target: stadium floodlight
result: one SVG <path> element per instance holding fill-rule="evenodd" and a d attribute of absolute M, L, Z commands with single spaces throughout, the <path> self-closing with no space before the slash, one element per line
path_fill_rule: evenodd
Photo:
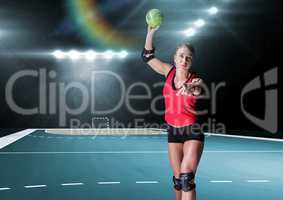
<path fill-rule="evenodd" d="M 84 54 L 86 59 L 89 60 L 94 60 L 97 54 L 96 52 L 92 50 L 88 50 L 88 51 L 84 53 L 86 54 Z"/>
<path fill-rule="evenodd" d="M 118 53 L 119 58 L 123 59 L 123 58 L 127 57 L 128 53 L 127 51 L 123 50 L 122 51 Z"/>
<path fill-rule="evenodd" d="M 200 28 L 201 27 L 205 25 L 205 21 L 203 19 L 199 19 L 195 21 L 194 24 L 195 26 Z"/>
<path fill-rule="evenodd" d="M 129 53 L 125 50 L 118 52 L 110 50 L 108 50 L 104 52 L 98 52 L 93 50 L 81 51 L 82 52 L 73 49 L 65 52 L 61 50 L 56 50 L 50 54 L 52 55 L 57 59 L 61 59 L 80 60 L 85 60 L 92 61 L 97 58 L 105 59 L 109 59 L 118 58 L 122 59 L 127 57 Z"/>
<path fill-rule="evenodd" d="M 196 34 L 196 30 L 194 28 L 190 28 L 186 30 L 185 29 L 184 34 L 189 37 L 191 36 L 194 36 Z"/>
<path fill-rule="evenodd" d="M 104 56 L 104 58 L 108 59 L 112 59 L 115 54 L 114 53 L 112 50 L 108 50 L 103 54 Z"/>
<path fill-rule="evenodd" d="M 70 50 L 67 54 L 70 59 L 75 60 L 79 59 L 81 57 L 81 53 L 75 50 Z"/>
<path fill-rule="evenodd" d="M 214 7 L 212 7 L 208 9 L 208 13 L 211 15 L 217 14 L 218 12 L 218 8 L 213 6 Z"/>
<path fill-rule="evenodd" d="M 51 54 L 57 59 L 64 59 L 65 57 L 65 53 L 60 50 L 56 50 Z"/>

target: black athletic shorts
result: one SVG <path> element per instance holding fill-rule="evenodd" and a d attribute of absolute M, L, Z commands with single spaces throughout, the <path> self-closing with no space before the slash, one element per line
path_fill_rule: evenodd
<path fill-rule="evenodd" d="M 202 142 L 204 142 L 205 138 L 204 134 L 200 131 L 198 131 L 194 128 L 192 126 L 188 126 L 177 128 L 173 127 L 168 124 L 167 133 L 168 131 L 168 143 L 184 143 L 185 141 L 192 140 L 198 140 Z"/>

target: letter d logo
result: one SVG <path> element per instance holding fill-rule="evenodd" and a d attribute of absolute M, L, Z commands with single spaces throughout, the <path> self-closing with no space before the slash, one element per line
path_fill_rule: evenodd
<path fill-rule="evenodd" d="M 278 68 L 276 67 L 264 73 L 264 86 L 262 86 L 260 80 L 260 76 L 258 76 L 248 83 L 243 89 L 241 93 L 241 109 L 245 116 L 252 122 L 258 126 L 272 133 L 276 133 L 278 129 L 278 90 L 269 88 L 271 86 L 273 86 L 277 84 L 278 80 Z M 243 100 L 244 95 L 254 90 L 259 89 L 262 87 L 267 87 L 265 90 L 265 110 L 264 119 L 261 119 L 254 116 L 246 111 L 244 107 Z"/>

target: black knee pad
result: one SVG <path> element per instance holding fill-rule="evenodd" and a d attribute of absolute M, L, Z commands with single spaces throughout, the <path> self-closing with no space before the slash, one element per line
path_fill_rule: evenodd
<path fill-rule="evenodd" d="M 173 181 L 175 190 L 180 191 L 182 189 L 181 180 L 180 179 L 175 177 L 174 175 L 173 177 Z"/>
<path fill-rule="evenodd" d="M 188 192 L 194 190 L 196 186 L 194 180 L 195 175 L 194 174 L 193 172 L 188 172 L 190 173 L 182 173 L 180 174 L 180 178 L 182 189 L 184 192 Z"/>

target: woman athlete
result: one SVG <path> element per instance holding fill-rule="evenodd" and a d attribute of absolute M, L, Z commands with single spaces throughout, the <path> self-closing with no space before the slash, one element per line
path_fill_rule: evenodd
<path fill-rule="evenodd" d="M 197 116 L 195 109 L 197 98 L 197 96 L 201 95 L 201 87 L 202 81 L 191 69 L 194 52 L 193 46 L 189 44 L 182 44 L 177 47 L 174 57 L 174 65 L 167 64 L 158 59 L 154 56 L 153 37 L 158 28 L 152 28 L 148 26 L 148 29 L 144 48 L 142 54 L 142 59 L 155 71 L 160 74 L 164 75 L 166 79 L 163 91 L 165 102 L 165 119 L 168 126 L 168 151 L 170 163 L 174 174 L 173 179 L 174 187 L 176 195 L 176 200 L 196 200 L 195 182 L 194 180 L 198 165 L 202 154 L 204 143 L 204 133 L 197 131 L 195 131 L 193 125 L 196 124 Z"/>

